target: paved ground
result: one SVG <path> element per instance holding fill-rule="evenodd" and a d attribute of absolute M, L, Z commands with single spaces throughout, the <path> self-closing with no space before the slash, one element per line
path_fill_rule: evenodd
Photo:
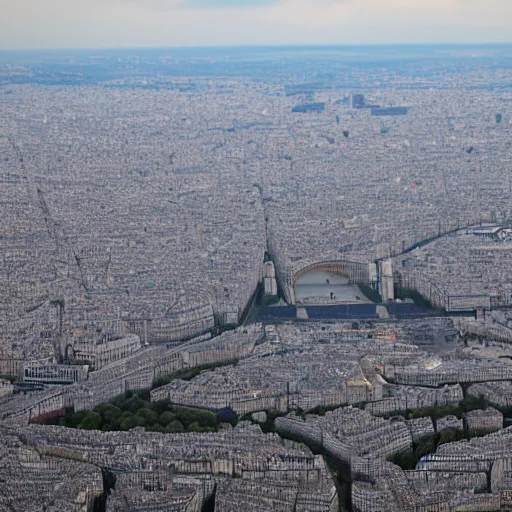
<path fill-rule="evenodd" d="M 320 271 L 307 274 L 298 280 L 295 289 L 297 302 L 302 302 L 307 303 L 309 299 L 315 298 L 315 303 L 329 304 L 352 303 L 371 303 L 361 291 L 357 285 L 350 284 L 347 277 L 329 272 Z"/>

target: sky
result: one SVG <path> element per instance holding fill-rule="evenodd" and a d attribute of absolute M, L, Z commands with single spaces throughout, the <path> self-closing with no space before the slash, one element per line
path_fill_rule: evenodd
<path fill-rule="evenodd" d="M 0 49 L 149 47 L 246 45 L 343 44 L 486 43 L 499 43 L 512 42 L 512 0 L 0 0 Z"/>

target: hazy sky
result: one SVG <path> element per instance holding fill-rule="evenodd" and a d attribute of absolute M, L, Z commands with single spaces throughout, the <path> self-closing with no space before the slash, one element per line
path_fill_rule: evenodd
<path fill-rule="evenodd" d="M 0 0 L 0 49 L 27 48 L 42 48 L 154 46 L 188 46 L 252 44 L 344 44 L 462 42 L 512 42 L 512 0 Z"/>

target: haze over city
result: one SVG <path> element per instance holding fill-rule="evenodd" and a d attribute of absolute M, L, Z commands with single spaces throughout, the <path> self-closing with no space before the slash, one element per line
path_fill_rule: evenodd
<path fill-rule="evenodd" d="M 506 0 L 391 0 L 384 2 L 380 0 L 88 0 L 21 0 L 13 1 L 3 0 L 1 4 L 0 31 L 0 49 L 91 48 L 157 46 L 292 45 L 379 44 L 503 43 L 510 41 L 510 19 L 512 15 L 512 4 Z"/>

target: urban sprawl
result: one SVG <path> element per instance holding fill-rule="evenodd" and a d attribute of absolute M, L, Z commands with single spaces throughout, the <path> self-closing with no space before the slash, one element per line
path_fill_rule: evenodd
<path fill-rule="evenodd" d="M 27 56 L 0 54 L 0 504 L 0 512 L 250 512 L 480 512 L 512 509 L 512 68 L 503 57 L 493 64 L 472 48 L 451 55 L 420 58 L 402 68 L 393 60 L 340 67 L 345 54 L 271 54 L 237 60 L 166 55 L 92 55 L 42 57 L 42 68 Z M 117 71 L 92 81 L 87 73 L 115 64 Z M 250 75 L 248 62 L 262 73 Z"/>

